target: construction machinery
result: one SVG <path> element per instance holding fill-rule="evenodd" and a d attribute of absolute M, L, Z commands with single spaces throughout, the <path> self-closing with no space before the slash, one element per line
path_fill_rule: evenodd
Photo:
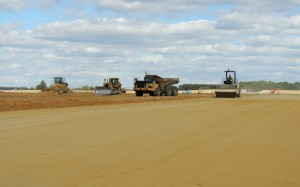
<path fill-rule="evenodd" d="M 161 95 L 170 96 L 177 96 L 178 94 L 178 88 L 172 85 L 180 83 L 179 82 L 179 78 L 163 78 L 157 75 L 153 75 L 145 74 L 144 80 L 138 80 L 136 77 L 134 80 L 134 90 L 136 94 L 136 96 L 143 96 L 144 93 L 148 93 L 151 96 L 163 96 Z"/>
<path fill-rule="evenodd" d="M 69 89 L 68 84 L 69 83 L 65 82 L 65 78 L 63 77 L 55 77 L 54 76 L 53 81 L 50 87 L 45 89 L 45 90 L 42 91 L 50 92 L 65 93 L 69 93 Z"/>
<path fill-rule="evenodd" d="M 271 90 L 271 94 L 279 94 L 280 92 L 280 88 L 273 88 L 275 89 Z"/>
<path fill-rule="evenodd" d="M 216 97 L 226 97 L 233 98 L 240 97 L 241 95 L 241 91 L 238 80 L 236 76 L 236 71 L 230 70 L 229 69 L 225 71 L 225 75 L 226 75 L 225 79 L 223 78 L 222 84 L 216 86 L 216 90 L 215 91 Z"/>
<path fill-rule="evenodd" d="M 122 88 L 122 85 L 118 78 L 106 78 L 108 79 L 104 79 L 103 86 L 97 86 L 96 89 L 96 94 L 101 95 L 114 95 L 119 94 L 126 93 L 126 90 Z"/>

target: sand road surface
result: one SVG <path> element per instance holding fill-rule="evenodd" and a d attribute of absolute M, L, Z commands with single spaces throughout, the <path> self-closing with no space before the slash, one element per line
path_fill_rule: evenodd
<path fill-rule="evenodd" d="M 20 186 L 25 187 L 92 186 L 141 187 L 145 186 L 154 187 L 200 186 L 241 187 L 300 187 L 300 96 L 246 96 L 239 99 L 225 99 L 209 98 L 115 105 L 87 106 L 72 108 L 48 109 L 5 112 L 0 113 L 0 186 L 11 187 Z"/>

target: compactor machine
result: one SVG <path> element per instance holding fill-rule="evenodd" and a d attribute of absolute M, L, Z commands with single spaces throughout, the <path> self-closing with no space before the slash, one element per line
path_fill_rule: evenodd
<path fill-rule="evenodd" d="M 114 95 L 119 94 L 126 93 L 126 90 L 122 88 L 122 85 L 118 78 L 106 78 L 108 79 L 104 79 L 103 86 L 100 86 L 96 87 L 96 94 L 101 95 Z"/>
<path fill-rule="evenodd" d="M 230 70 L 229 69 L 225 71 L 225 79 L 223 78 L 222 84 L 216 86 L 216 90 L 215 91 L 216 97 L 222 97 L 233 98 L 240 97 L 241 95 L 241 91 L 238 80 L 236 76 L 236 71 Z"/>
<path fill-rule="evenodd" d="M 140 80 L 136 79 L 134 81 L 134 90 L 136 94 L 136 96 L 143 96 L 144 93 L 148 93 L 151 96 L 163 96 L 161 95 L 170 96 L 177 96 L 178 94 L 178 88 L 173 84 L 178 84 L 179 82 L 179 78 L 163 78 L 157 75 L 152 75 L 146 74 L 144 78 L 144 80 Z"/>

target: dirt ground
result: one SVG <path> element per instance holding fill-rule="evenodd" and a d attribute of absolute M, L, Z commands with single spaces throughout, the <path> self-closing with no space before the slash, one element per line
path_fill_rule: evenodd
<path fill-rule="evenodd" d="M 100 96 L 93 93 L 71 93 L 67 94 L 47 93 L 8 93 L 0 92 L 0 112 L 8 111 L 23 110 L 39 109 L 46 108 L 54 108 L 73 107 L 82 106 L 105 105 L 123 104 L 130 103 L 135 103 L 154 102 L 161 101 L 178 100 L 182 100 L 200 98 L 214 97 L 214 94 L 182 94 L 176 97 L 151 97 L 147 95 L 140 97 L 136 97 L 135 94 L 127 94 L 108 96 Z"/>
<path fill-rule="evenodd" d="M 88 186 L 122 187 L 143 186 L 180 187 L 184 186 L 207 187 L 296 187 L 300 186 L 300 124 L 300 96 L 293 96 L 277 95 L 271 96 L 251 95 L 236 99 L 225 99 L 195 96 L 180 96 L 176 98 L 155 100 L 151 97 L 138 98 L 137 103 L 131 103 L 132 96 L 125 96 L 94 98 L 102 105 L 36 110 L 29 110 L 0 112 L 0 186 L 12 187 L 19 186 L 27 187 Z M 52 99 L 35 95 L 45 102 L 52 101 L 59 96 L 54 95 Z M 34 108 L 46 108 L 41 104 L 34 104 L 27 98 Z M 70 103 L 77 101 L 75 96 L 70 98 Z M 101 104 L 106 102 L 110 104 L 112 99 L 116 103 L 112 105 Z M 54 104 L 60 108 L 66 105 Z M 67 106 L 77 106 L 81 104 L 71 104 Z M 1 95 L 1 99 L 9 97 Z M 58 98 L 57 103 L 62 99 Z"/>

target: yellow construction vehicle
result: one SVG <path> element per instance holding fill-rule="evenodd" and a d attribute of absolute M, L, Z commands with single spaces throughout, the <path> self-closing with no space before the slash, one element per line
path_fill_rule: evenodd
<path fill-rule="evenodd" d="M 47 88 L 44 90 L 42 91 L 50 92 L 65 93 L 69 93 L 69 90 L 68 83 L 65 82 L 65 78 L 63 77 L 54 77 L 53 80 L 53 82 L 49 88 Z"/>
<path fill-rule="evenodd" d="M 126 93 L 126 90 L 122 88 L 122 85 L 118 78 L 106 78 L 108 79 L 104 79 L 103 86 L 97 86 L 96 89 L 96 94 L 101 95 L 114 95 L 119 94 Z"/>
<path fill-rule="evenodd" d="M 151 75 L 145 74 L 145 76 L 143 80 L 134 79 L 134 86 L 133 90 L 135 91 L 137 97 L 138 96 L 143 96 L 144 93 L 148 93 L 151 96 L 163 96 L 161 95 L 170 96 L 177 96 L 178 94 L 178 88 L 173 84 L 178 84 L 179 82 L 179 78 L 163 78 L 157 75 Z"/>

